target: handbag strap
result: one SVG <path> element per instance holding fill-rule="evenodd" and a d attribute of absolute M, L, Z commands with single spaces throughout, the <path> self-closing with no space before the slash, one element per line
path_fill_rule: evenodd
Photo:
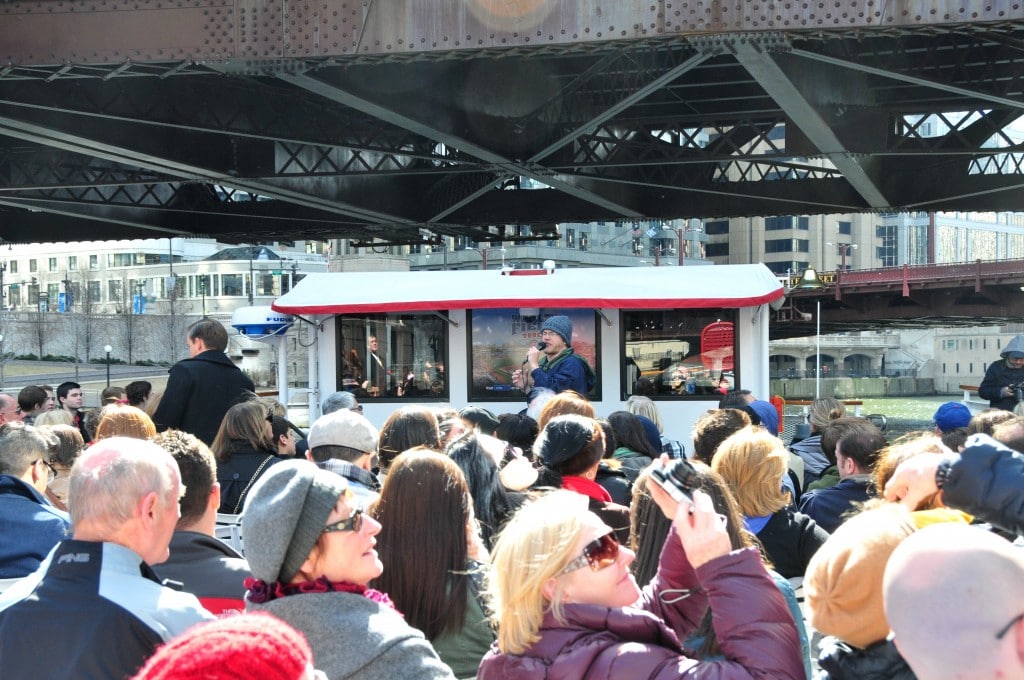
<path fill-rule="evenodd" d="M 250 489 L 256 480 L 260 475 L 264 469 L 275 456 L 266 456 L 254 473 L 241 493 L 234 509 L 234 514 L 239 514 L 245 498 Z"/>

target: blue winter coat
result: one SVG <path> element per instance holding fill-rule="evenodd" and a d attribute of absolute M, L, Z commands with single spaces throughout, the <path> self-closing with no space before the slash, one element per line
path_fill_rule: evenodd
<path fill-rule="evenodd" d="M 557 393 L 567 390 L 573 390 L 584 396 L 593 388 L 596 382 L 596 377 L 586 360 L 581 356 L 573 352 L 561 357 L 550 363 L 543 361 L 540 367 L 530 372 L 535 387 L 542 388 L 547 388 Z"/>
<path fill-rule="evenodd" d="M 0 578 L 18 578 L 26 576 L 35 571 L 57 543 L 66 538 L 70 530 L 70 522 L 68 514 L 56 508 L 34 488 L 20 479 L 11 475 L 0 475 Z"/>
<path fill-rule="evenodd" d="M 807 491 L 800 497 L 799 511 L 810 517 L 822 528 L 831 534 L 845 521 L 844 515 L 861 503 L 866 501 L 873 495 L 873 485 L 870 475 L 855 475 L 842 479 L 832 487 Z"/>

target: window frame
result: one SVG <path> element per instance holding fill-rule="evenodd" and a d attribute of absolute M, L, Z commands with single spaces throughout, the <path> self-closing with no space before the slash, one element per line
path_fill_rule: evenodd
<path fill-rule="evenodd" d="M 686 341 L 684 337 L 699 339 L 710 324 L 718 322 L 729 322 L 733 324 L 732 355 L 732 370 L 724 368 L 719 371 L 719 381 L 728 374 L 732 375 L 731 390 L 741 384 L 740 345 L 740 334 L 737 330 L 740 316 L 737 308 L 716 307 L 712 308 L 660 308 L 619 310 L 619 341 L 622 352 L 619 368 L 620 374 L 620 399 L 625 400 L 633 394 L 639 394 L 630 383 L 628 358 L 634 357 L 629 348 L 641 342 L 628 336 L 636 330 L 629 326 L 632 322 L 631 315 L 688 313 L 699 319 L 710 320 L 694 333 L 684 336 L 680 333 L 675 334 L 679 345 Z M 675 391 L 670 381 L 668 392 L 662 392 L 660 388 L 666 372 L 673 370 L 673 366 L 687 364 L 697 367 L 697 371 L 706 371 L 710 374 L 714 370 L 703 367 L 703 359 L 699 364 L 683 361 L 674 362 L 670 360 L 665 368 L 650 368 L 645 372 L 649 375 L 658 375 L 658 381 L 654 383 L 659 390 L 653 394 L 647 394 L 653 401 L 692 402 L 712 402 L 716 404 L 724 394 L 715 389 L 713 373 L 710 384 L 698 386 L 698 392 L 687 393 L 683 382 L 679 392 Z M 649 342 L 671 342 L 674 338 L 658 338 L 653 331 Z M 688 351 L 686 359 L 699 358 L 701 354 L 699 346 L 697 351 Z M 638 377 L 646 377 L 644 368 L 638 365 Z"/>
<path fill-rule="evenodd" d="M 446 403 L 451 401 L 451 375 L 449 359 L 450 327 L 444 319 L 430 312 L 384 312 L 339 314 L 335 317 L 336 357 L 335 383 L 337 391 L 352 391 L 360 403 L 374 404 L 395 403 Z M 347 350 L 359 347 L 367 348 L 370 335 L 374 334 L 370 325 L 395 328 L 420 329 L 419 321 L 435 325 L 433 329 L 423 328 L 433 336 L 434 330 L 440 335 L 435 339 L 423 341 L 421 348 L 428 347 L 434 352 L 434 357 L 424 359 L 418 365 L 414 340 L 408 372 L 415 375 L 419 390 L 431 389 L 423 375 L 432 370 L 436 380 L 438 375 L 442 376 L 442 389 L 439 393 L 419 392 L 402 396 L 391 394 L 372 396 L 344 384 L 345 361 L 344 356 Z M 386 349 L 385 361 L 391 365 L 392 335 L 385 334 L 384 344 Z M 362 327 L 348 334 L 346 324 L 355 320 Z M 382 344 L 380 331 L 376 330 L 377 343 Z M 429 361 L 434 363 L 429 369 L 425 364 Z"/>
<path fill-rule="evenodd" d="M 489 308 L 467 309 L 466 356 L 466 393 L 468 402 L 504 402 L 525 400 L 525 394 L 511 383 L 511 371 L 522 367 L 522 363 L 515 363 L 511 356 L 525 356 L 530 344 L 534 344 L 540 340 L 540 328 L 547 317 L 558 315 L 568 316 L 573 324 L 573 347 L 589 362 L 598 378 L 594 388 L 587 396 L 591 401 L 602 401 L 603 387 L 599 368 L 602 355 L 599 318 L 596 312 L 589 308 Z M 507 334 L 507 341 L 498 344 L 507 356 L 502 360 L 514 362 L 502 364 L 501 368 L 506 369 L 509 377 L 508 389 L 477 389 L 474 384 L 474 356 L 476 349 L 486 343 L 478 342 L 474 332 L 478 321 L 484 319 L 492 330 L 505 322 L 501 317 L 507 317 L 508 329 L 503 328 L 497 332 Z"/>

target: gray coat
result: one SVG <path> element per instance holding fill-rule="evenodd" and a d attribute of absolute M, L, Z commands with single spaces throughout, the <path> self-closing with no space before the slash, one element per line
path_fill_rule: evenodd
<path fill-rule="evenodd" d="M 420 631 L 408 625 L 400 615 L 390 608 L 357 594 L 338 592 L 289 595 L 260 604 L 246 602 L 247 610 L 266 611 L 282 619 L 304 634 L 312 648 L 315 668 L 324 672 L 330 680 L 352 679 L 367 680 L 416 680 L 455 679 L 453 673 L 440 659 L 433 648 Z"/>

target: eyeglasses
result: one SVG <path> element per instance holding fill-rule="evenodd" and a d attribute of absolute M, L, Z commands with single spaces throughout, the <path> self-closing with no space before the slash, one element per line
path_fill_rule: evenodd
<path fill-rule="evenodd" d="M 363 407 L 361 404 L 357 404 L 349 409 L 352 411 L 358 413 L 363 413 Z"/>
<path fill-rule="evenodd" d="M 568 563 L 561 573 L 566 574 L 588 565 L 596 572 L 614 564 L 619 556 L 620 545 L 614 534 L 608 533 L 590 542 L 584 547 L 582 555 Z"/>
<path fill-rule="evenodd" d="M 362 506 L 356 506 L 348 517 L 331 524 L 327 525 L 323 528 L 322 533 L 340 532 L 348 531 L 359 532 L 362 526 L 362 515 L 364 510 Z"/>
<path fill-rule="evenodd" d="M 1022 620 L 1024 620 L 1024 613 L 1023 613 L 1016 616 L 1001 629 L 996 633 L 996 639 L 999 640 L 1006 636 L 1013 627 Z"/>
<path fill-rule="evenodd" d="M 37 459 L 36 463 L 40 462 L 44 464 L 48 470 L 48 476 L 47 485 L 54 481 L 57 475 L 57 471 L 55 467 L 49 462 L 44 459 Z"/>

